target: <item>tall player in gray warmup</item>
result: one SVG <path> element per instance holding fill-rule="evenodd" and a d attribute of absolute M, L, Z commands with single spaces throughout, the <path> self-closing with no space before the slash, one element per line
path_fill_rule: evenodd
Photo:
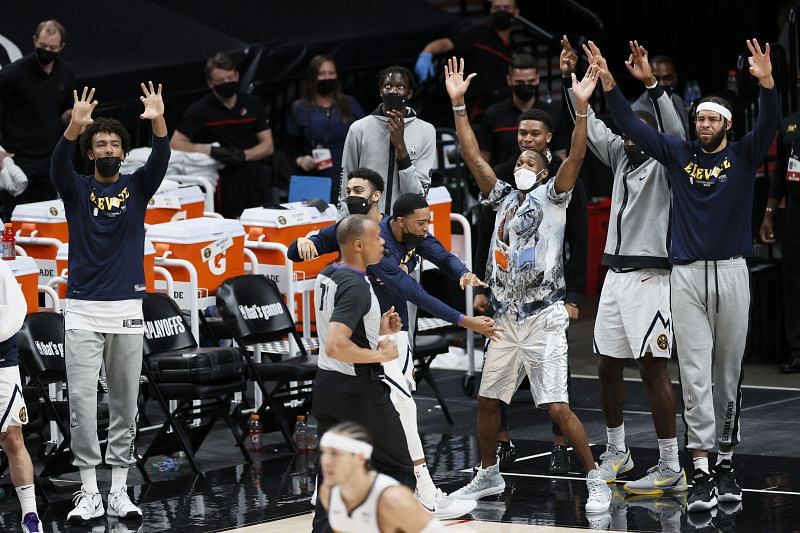
<path fill-rule="evenodd" d="M 128 467 L 134 463 L 137 403 L 142 360 L 143 330 L 142 300 L 146 293 L 143 262 L 144 250 L 144 217 L 148 203 L 165 176 L 170 153 L 160 84 L 156 90 L 152 82 L 142 85 L 144 110 L 140 118 L 152 122 L 153 149 L 145 165 L 132 174 L 119 174 L 121 162 L 129 150 L 129 136 L 123 125 L 114 119 L 92 118 L 92 113 L 98 102 L 93 99 L 95 90 L 84 87 L 81 97 L 75 92 L 71 121 L 54 151 L 51 160 L 51 177 L 64 202 L 69 234 L 68 280 L 65 316 L 65 360 L 69 390 L 71 440 L 75 466 L 79 468 L 82 486 L 74 496 L 75 507 L 67 516 L 69 522 L 80 522 L 102 516 L 105 512 L 97 484 L 95 468 L 102 460 L 97 433 L 97 385 L 101 364 L 105 362 L 110 420 L 105 461 L 111 467 L 112 481 L 108 501 L 108 516 L 124 518 L 142 518 L 141 510 L 132 503 L 126 492 Z M 80 175 L 73 170 L 72 158 L 79 135 L 81 155 L 94 162 L 94 175 Z"/>
<path fill-rule="evenodd" d="M 590 41 L 586 53 L 601 66 L 601 78 L 610 110 L 615 121 L 627 136 L 668 169 L 673 192 L 671 300 L 682 382 L 688 445 L 692 451 L 694 467 L 693 484 L 688 500 L 689 511 L 709 510 L 721 502 L 738 502 L 742 498 L 732 464 L 733 449 L 740 439 L 741 376 L 750 302 L 749 272 L 744 258 L 752 255 L 751 220 L 755 172 L 762 162 L 778 127 L 779 112 L 768 43 L 764 52 L 754 38 L 748 41 L 750 72 L 760 83 L 759 113 L 753 130 L 737 141 L 728 141 L 727 134 L 732 125 L 731 105 L 720 97 L 707 97 L 699 102 L 694 119 L 697 141 L 686 141 L 646 126 L 635 116 L 620 90 L 616 87 L 598 48 Z M 719 449 L 713 475 L 709 468 L 708 455 L 716 444 Z"/>
<path fill-rule="evenodd" d="M 630 493 L 656 495 L 687 490 L 686 475 L 679 462 L 676 432 L 675 399 L 667 365 L 672 352 L 672 328 L 669 285 L 670 267 L 668 258 L 671 193 L 666 168 L 643 152 L 634 142 L 613 133 L 590 109 L 588 121 L 588 146 L 603 163 L 611 167 L 614 173 L 610 225 L 602 262 L 610 268 L 603 285 L 594 330 L 594 352 L 598 355 L 601 396 L 608 440 L 600 468 L 601 476 L 611 484 L 618 476 L 633 469 L 634 463 L 625 441 L 623 371 L 627 360 L 635 358 L 648 393 L 659 446 L 659 461 L 643 478 L 625 483 L 625 490 Z M 631 58 L 625 64 L 630 73 L 647 87 L 653 113 L 636 110 L 636 116 L 650 127 L 684 138 L 685 134 L 680 117 L 670 97 L 660 86 L 652 72 L 646 49 L 631 41 Z M 562 41 L 561 68 L 565 88 L 577 61 L 577 55 L 564 35 Z M 568 107 L 574 117 L 574 99 L 569 90 Z"/>

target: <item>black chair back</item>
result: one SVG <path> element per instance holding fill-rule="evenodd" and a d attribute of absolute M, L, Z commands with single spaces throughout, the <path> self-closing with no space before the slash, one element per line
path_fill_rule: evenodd
<path fill-rule="evenodd" d="M 221 317 L 240 345 L 246 346 L 273 341 L 287 334 L 296 334 L 295 325 L 276 283 L 262 275 L 243 275 L 225 280 L 216 292 L 217 307 Z"/>
<path fill-rule="evenodd" d="M 192 334 L 191 329 L 176 303 L 169 296 L 159 293 L 148 293 L 143 302 L 143 314 L 145 323 L 144 332 L 144 355 L 148 356 L 152 354 L 179 351 L 189 351 L 197 348 L 197 344 Z"/>
<path fill-rule="evenodd" d="M 25 320 L 21 329 L 17 334 L 20 364 L 29 376 L 36 376 L 42 383 L 49 383 L 59 381 L 66 381 L 66 373 L 64 357 L 64 341 L 65 335 L 63 314 L 53 312 L 36 312 L 28 315 Z"/>

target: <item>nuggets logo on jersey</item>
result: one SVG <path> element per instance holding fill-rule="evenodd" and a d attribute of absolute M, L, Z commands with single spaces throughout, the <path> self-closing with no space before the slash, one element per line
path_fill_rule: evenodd
<path fill-rule="evenodd" d="M 130 193 L 127 186 L 114 196 L 102 196 L 96 189 L 91 192 L 89 196 L 89 200 L 94 207 L 92 211 L 94 216 L 115 217 L 125 213 L 127 209 L 127 201 L 130 197 Z"/>
<path fill-rule="evenodd" d="M 707 187 L 713 186 L 716 182 L 724 183 L 727 179 L 726 170 L 732 167 L 727 157 L 725 157 L 721 163 L 711 168 L 703 168 L 694 161 L 689 162 L 684 169 L 688 176 L 691 184 Z"/>

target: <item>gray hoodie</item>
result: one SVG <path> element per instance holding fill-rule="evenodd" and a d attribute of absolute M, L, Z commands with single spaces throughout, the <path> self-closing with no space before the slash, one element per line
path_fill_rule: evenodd
<path fill-rule="evenodd" d="M 344 144 L 342 164 L 342 180 L 339 191 L 339 212 L 340 218 L 348 214 L 345 202 L 347 174 L 357 168 L 367 168 L 376 172 L 382 176 L 385 182 L 385 190 L 379 202 L 379 211 L 390 215 L 393 202 L 403 193 L 418 193 L 427 196 L 431 181 L 430 172 L 436 165 L 436 133 L 433 125 L 416 117 L 414 110 L 408 107 L 406 111 L 404 137 L 410 161 L 397 161 L 387 127 L 388 117 L 384 116 L 379 106 L 373 113 L 356 121 L 351 125 Z"/>
<path fill-rule="evenodd" d="M 588 113 L 588 146 L 599 159 L 613 170 L 614 178 L 609 225 L 602 264 L 612 268 L 669 268 L 671 193 L 666 169 L 653 158 L 649 158 L 637 167 L 633 167 L 624 151 L 623 138 L 614 133 L 598 118 L 590 106 Z M 659 87 L 649 90 L 652 104 L 650 111 L 655 117 L 661 130 L 685 139 L 685 131 L 681 120 L 669 96 Z M 575 120 L 575 99 L 570 88 L 568 108 L 571 116 Z"/>

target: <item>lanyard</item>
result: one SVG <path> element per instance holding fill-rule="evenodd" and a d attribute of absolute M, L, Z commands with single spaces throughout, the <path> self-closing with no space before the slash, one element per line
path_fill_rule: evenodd
<path fill-rule="evenodd" d="M 322 144 L 316 142 L 316 146 L 328 147 L 329 142 L 333 111 L 335 110 L 333 105 L 328 108 L 319 108 L 326 110 L 327 118 L 327 127 L 323 142 Z M 312 123 L 312 110 L 313 104 L 311 104 L 307 110 L 307 115 L 309 134 L 309 138 L 312 148 L 315 147 Z"/>

